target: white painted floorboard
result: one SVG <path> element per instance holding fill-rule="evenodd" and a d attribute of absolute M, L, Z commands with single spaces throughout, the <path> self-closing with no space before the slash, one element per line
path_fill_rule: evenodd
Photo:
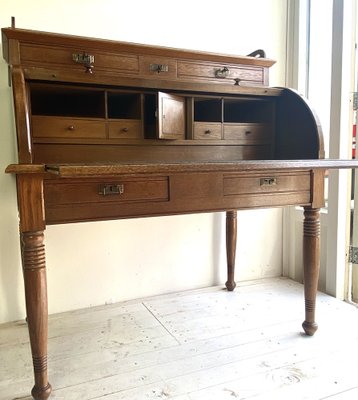
<path fill-rule="evenodd" d="M 319 329 L 314 337 L 306 337 L 302 332 L 301 324 L 304 318 L 303 286 L 288 279 L 267 279 L 239 284 L 235 292 L 228 292 L 218 287 L 206 288 L 49 316 L 49 371 L 53 392 L 51 400 L 155 400 L 162 399 L 185 400 L 232 400 L 236 399 L 271 400 L 353 400 L 358 398 L 358 308 L 320 293 L 317 302 L 317 319 Z M 29 393 L 33 384 L 31 359 L 26 323 L 18 322 L 0 326 L 0 400 L 30 400 Z"/>

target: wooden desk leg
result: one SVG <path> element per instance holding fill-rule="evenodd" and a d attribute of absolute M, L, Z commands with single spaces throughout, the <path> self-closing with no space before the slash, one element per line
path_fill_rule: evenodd
<path fill-rule="evenodd" d="M 236 287 L 235 278 L 235 259 L 236 253 L 237 231 L 237 210 L 226 211 L 226 240 L 227 262 L 227 267 L 228 279 L 226 283 L 226 287 L 229 291 L 233 291 Z"/>
<path fill-rule="evenodd" d="M 318 285 L 320 261 L 320 218 L 319 213 L 320 209 L 316 208 L 306 207 L 304 209 L 304 226 L 303 249 L 304 275 L 305 314 L 305 320 L 302 325 L 306 334 L 312 336 L 316 331 L 318 327 L 315 321 L 315 315 L 316 297 Z"/>
<path fill-rule="evenodd" d="M 31 393 L 35 400 L 44 400 L 48 398 L 51 392 L 51 386 L 48 381 L 47 370 L 47 341 L 48 337 L 47 328 L 48 319 L 47 300 L 45 258 L 44 235 L 41 230 L 40 232 L 24 232 L 21 236 L 23 261 L 25 292 L 27 318 L 33 361 L 35 384 Z"/>
<path fill-rule="evenodd" d="M 18 200 L 20 219 L 20 231 L 24 280 L 27 319 L 33 362 L 35 384 L 31 393 L 35 400 L 45 400 L 50 396 L 51 390 L 51 386 L 48 381 L 47 366 L 48 317 L 46 271 L 44 237 L 45 222 L 43 194 L 43 176 L 32 174 L 17 175 Z"/>

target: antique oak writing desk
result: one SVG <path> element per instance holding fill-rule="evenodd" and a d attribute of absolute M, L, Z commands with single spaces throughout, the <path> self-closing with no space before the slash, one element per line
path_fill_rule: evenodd
<path fill-rule="evenodd" d="M 23 266 L 28 324 L 33 360 L 35 383 L 32 394 L 36 400 L 49 398 L 51 390 L 47 375 L 47 299 L 44 236 L 46 225 L 63 223 L 201 212 L 227 211 L 227 239 L 228 291 L 235 288 L 234 273 L 236 238 L 236 210 L 293 205 L 304 207 L 304 232 L 305 320 L 302 325 L 307 335 L 313 335 L 317 328 L 314 315 L 319 266 L 319 210 L 323 205 L 324 172 L 326 168 L 353 167 L 353 161 L 323 160 L 324 152 L 320 125 L 313 111 L 301 96 L 287 88 L 268 88 L 268 69 L 274 62 L 265 58 L 233 56 L 140 45 L 23 30 L 12 28 L 2 29 L 4 58 L 9 64 L 14 99 L 18 149 L 18 164 L 10 165 L 6 172 L 16 174 Z"/>

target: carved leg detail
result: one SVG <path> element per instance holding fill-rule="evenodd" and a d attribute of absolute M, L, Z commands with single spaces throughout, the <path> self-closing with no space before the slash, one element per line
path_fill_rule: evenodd
<path fill-rule="evenodd" d="M 237 230 L 237 211 L 227 211 L 226 216 L 226 240 L 227 262 L 227 267 L 228 279 L 226 283 L 226 287 L 229 291 L 233 291 L 236 287 L 235 278 L 235 260 L 236 252 Z"/>
<path fill-rule="evenodd" d="M 304 216 L 304 226 L 303 249 L 304 275 L 305 314 L 305 320 L 302 325 L 306 334 L 312 336 L 316 331 L 318 327 L 315 321 L 315 317 L 316 297 L 318 285 L 320 261 L 320 230 L 319 209 L 313 209 L 309 207 L 305 207 Z"/>
<path fill-rule="evenodd" d="M 26 232 L 22 233 L 21 237 L 24 277 L 26 304 L 27 318 L 33 362 L 35 380 L 35 384 L 31 393 L 35 400 L 45 400 L 50 396 L 51 390 L 51 386 L 48 381 L 47 366 L 47 342 L 48 334 L 47 329 L 48 317 L 46 272 L 44 238 L 43 230 L 38 232 Z"/>

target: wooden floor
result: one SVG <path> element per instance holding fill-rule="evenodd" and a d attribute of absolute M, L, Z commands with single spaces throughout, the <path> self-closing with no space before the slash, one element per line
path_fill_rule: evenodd
<path fill-rule="evenodd" d="M 358 399 L 358 308 L 322 294 L 318 295 L 317 314 L 319 329 L 313 338 L 302 335 L 303 305 L 302 286 L 287 279 L 271 279 L 244 283 L 230 293 L 216 287 L 161 296 L 50 316 L 49 329 L 49 358 L 50 378 L 53 388 L 52 399 L 60 400 L 148 400 L 168 399 L 179 400 L 232 400 L 236 399 L 275 400 L 315 399 L 348 400 Z M 0 400 L 30 399 L 29 392 L 32 386 L 32 371 L 26 325 L 22 322 L 0 326 Z"/>

